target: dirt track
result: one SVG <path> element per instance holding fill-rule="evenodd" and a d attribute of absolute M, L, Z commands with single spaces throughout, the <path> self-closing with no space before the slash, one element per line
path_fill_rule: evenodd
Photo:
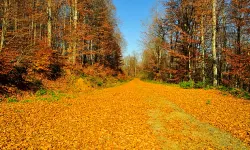
<path fill-rule="evenodd" d="M 249 102 L 241 100 L 236 101 L 234 98 L 221 95 L 217 91 L 193 90 L 186 90 L 175 87 L 146 83 L 136 79 L 121 86 L 102 90 L 98 90 L 88 93 L 82 93 L 77 98 L 69 99 L 63 99 L 57 102 L 48 102 L 38 101 L 27 103 L 22 103 L 0 104 L 0 149 L 32 148 L 51 149 L 249 149 L 249 147 L 243 146 L 248 144 L 249 118 L 249 111 L 250 106 Z M 235 122 L 246 121 L 231 127 L 236 127 L 239 132 L 234 133 L 234 129 L 228 128 L 232 126 L 227 124 L 227 120 L 233 124 L 232 119 L 236 119 Z M 231 110 L 236 115 L 244 113 L 243 116 L 230 117 Z M 230 110 L 223 110 L 227 107 L 226 102 L 231 104 Z M 218 117 L 217 122 L 212 118 L 221 113 Z M 236 102 L 241 109 L 233 106 Z M 216 112 L 211 114 L 210 110 Z M 228 99 L 225 102 L 221 99 Z M 216 108 L 224 106 L 222 109 Z M 210 103 L 206 103 L 209 99 Z"/>

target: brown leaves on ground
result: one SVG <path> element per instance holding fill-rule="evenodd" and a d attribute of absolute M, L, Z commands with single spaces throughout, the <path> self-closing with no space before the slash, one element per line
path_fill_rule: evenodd
<path fill-rule="evenodd" d="M 250 145 L 250 101 L 236 98 L 232 96 L 222 94 L 220 91 L 216 90 L 192 89 L 186 90 L 188 89 L 182 89 L 178 87 L 161 85 L 147 83 L 143 83 L 145 87 L 150 87 L 151 92 L 166 97 L 166 99 L 176 104 L 188 113 L 193 115 L 201 121 L 206 122 L 219 128 L 230 133 L 243 141 L 248 145 Z"/>
<path fill-rule="evenodd" d="M 119 149 L 131 149 L 135 148 L 140 149 L 147 149 L 154 148 L 159 149 L 156 139 L 147 123 L 148 118 L 147 111 L 149 109 L 149 105 L 137 94 L 141 91 L 133 91 L 133 83 L 130 84 L 105 90 L 97 90 L 91 93 L 83 95 L 76 99 L 67 99 L 52 103 L 42 102 L 7 104 L 0 104 L 0 137 L 5 137 L 0 139 L 0 148 L 10 149 L 11 148 L 38 148 L 69 149 Z"/>
<path fill-rule="evenodd" d="M 188 137 L 178 134 L 172 134 L 172 131 L 179 130 L 184 131 L 183 121 L 187 125 L 192 119 L 191 115 L 179 111 L 179 107 L 191 114 L 203 122 L 207 122 L 233 134 L 236 137 L 249 144 L 249 132 L 250 126 L 249 122 L 250 114 L 250 102 L 221 95 L 218 91 L 212 90 L 186 90 L 176 87 L 152 84 L 135 80 L 127 84 L 117 87 L 85 93 L 83 92 L 78 98 L 72 99 L 65 99 L 55 102 L 50 103 L 41 101 L 36 101 L 29 103 L 0 103 L 0 149 L 21 149 L 30 148 L 53 149 L 137 149 L 161 149 L 161 137 L 155 132 L 160 130 L 162 135 L 171 134 L 166 141 L 177 140 L 175 141 L 184 142 L 180 145 L 189 146 L 187 142 L 191 142 L 191 145 L 201 141 L 207 148 L 216 147 L 213 143 L 206 144 L 206 140 L 203 141 L 195 136 Z M 181 112 L 181 115 L 186 115 L 188 119 L 186 121 L 173 119 L 172 112 L 178 113 Z M 196 124 L 191 123 L 189 128 L 196 129 Z M 165 142 L 165 146 L 175 146 L 170 143 Z M 206 134 L 207 131 L 200 129 L 200 132 Z M 160 117 L 158 111 L 163 112 Z M 163 116 L 165 120 L 161 119 Z"/>

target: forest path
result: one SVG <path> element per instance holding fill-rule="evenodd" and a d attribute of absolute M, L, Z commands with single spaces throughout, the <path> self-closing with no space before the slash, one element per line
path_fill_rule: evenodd
<path fill-rule="evenodd" d="M 184 107 L 172 98 L 180 99 L 184 102 L 189 99 L 186 94 L 182 95 L 177 92 L 188 92 L 187 95 L 192 95 L 194 91 L 186 90 L 185 91 L 177 87 L 160 85 L 144 82 L 137 79 L 121 86 L 102 90 L 98 90 L 88 93 L 82 93 L 79 97 L 71 99 L 66 99 L 51 103 L 40 101 L 26 103 L 0 104 L 0 149 L 40 148 L 43 149 L 210 149 L 249 149 L 240 141 L 229 134 L 197 119 L 182 109 Z M 249 103 L 244 103 L 245 107 L 249 107 Z M 242 128 L 248 130 L 248 125 Z M 202 103 L 206 98 L 201 98 Z M 198 102 L 195 107 L 200 107 Z M 200 114 L 195 114 L 198 119 Z M 194 102 L 196 102 L 194 95 Z M 210 120 L 206 118 L 210 123 Z"/>

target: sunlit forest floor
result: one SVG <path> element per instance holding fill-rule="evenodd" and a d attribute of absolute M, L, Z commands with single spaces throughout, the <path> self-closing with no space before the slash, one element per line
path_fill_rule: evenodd
<path fill-rule="evenodd" d="M 128 83 L 111 88 L 87 91 L 81 91 L 77 93 L 66 94 L 54 93 L 50 94 L 55 97 L 63 97 L 56 101 L 32 100 L 25 100 L 15 103 L 0 103 L 0 149 L 23 149 L 27 148 L 52 149 L 155 149 L 249 149 L 250 143 L 250 101 L 235 98 L 229 95 L 222 94 L 221 92 L 216 90 L 190 89 L 182 89 L 176 86 L 171 86 L 149 83 L 136 79 Z"/>

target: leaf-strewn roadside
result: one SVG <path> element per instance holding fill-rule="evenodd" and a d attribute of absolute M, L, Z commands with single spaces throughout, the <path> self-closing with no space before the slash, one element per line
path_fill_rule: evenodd
<path fill-rule="evenodd" d="M 152 92 L 166 97 L 169 101 L 173 102 L 179 106 L 187 112 L 193 115 L 200 120 L 211 124 L 225 131 L 227 131 L 234 135 L 235 137 L 239 138 L 247 144 L 250 145 L 250 101 L 248 100 L 238 99 L 234 97 L 229 95 L 225 95 L 217 90 L 192 89 L 184 89 L 174 86 L 168 86 L 157 84 L 145 83 L 144 87 L 148 87 L 155 86 L 151 89 Z"/>

